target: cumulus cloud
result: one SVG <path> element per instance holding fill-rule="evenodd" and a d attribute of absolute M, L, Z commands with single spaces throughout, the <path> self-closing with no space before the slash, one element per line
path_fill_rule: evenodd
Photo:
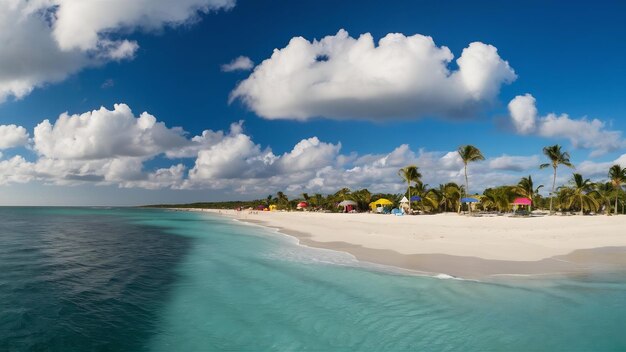
<path fill-rule="evenodd" d="M 231 61 L 230 63 L 221 66 L 221 70 L 225 72 L 230 72 L 239 70 L 242 71 L 247 71 L 253 68 L 254 64 L 252 60 L 248 57 L 244 56 L 239 56 Z"/>
<path fill-rule="evenodd" d="M 86 67 L 100 65 L 112 60 L 116 61 L 133 58 L 139 46 L 138 42 L 118 37 L 136 30 L 153 31 L 188 23 L 197 19 L 199 14 L 221 9 L 228 9 L 234 6 L 235 0 L 182 0 L 178 1 L 158 0 L 145 0 L 127 1 L 121 0 L 99 1 L 51 0 L 0 0 L 0 67 L 0 103 L 10 97 L 21 98 L 30 93 L 34 88 L 60 81 Z"/>
<path fill-rule="evenodd" d="M 161 153 L 165 150 L 188 146 L 189 142 L 184 136 L 184 131 L 180 128 L 167 128 L 163 122 L 157 122 L 156 118 L 146 112 L 135 118 L 130 108 L 124 104 L 115 104 L 113 110 L 108 110 L 103 107 L 99 109 L 81 114 L 70 115 L 65 112 L 53 123 L 46 119 L 34 128 L 34 149 L 44 157 L 59 159 L 102 159 L 114 157 L 150 157 Z"/>
<path fill-rule="evenodd" d="M 27 131 L 24 127 L 13 124 L 9 125 L 0 125 L 0 150 L 5 149 L 22 146 L 26 145 L 28 141 L 29 135 Z"/>
<path fill-rule="evenodd" d="M 563 138 L 569 140 L 574 148 L 592 149 L 591 156 L 597 156 L 609 152 L 626 148 L 626 141 L 622 137 L 622 132 L 608 129 L 605 122 L 594 118 L 590 120 L 586 118 L 574 119 L 570 118 L 568 114 L 558 114 L 551 113 L 544 116 L 539 116 L 536 107 L 536 99 L 530 94 L 516 96 L 508 105 L 508 107 L 511 119 L 518 133 L 523 134 L 533 134 L 544 137 L 553 138 Z"/>
<path fill-rule="evenodd" d="M 494 158 L 489 161 L 489 167 L 492 169 L 498 170 L 521 171 L 536 168 L 540 165 L 540 160 L 539 156 L 535 155 L 531 156 L 516 156 L 502 155 Z"/>
<path fill-rule="evenodd" d="M 344 186 L 352 189 L 367 188 L 374 192 L 404 192 L 405 184 L 396 176 L 399 168 L 412 164 L 419 165 L 425 183 L 435 187 L 440 183 L 454 182 L 463 183 L 463 163 L 456 151 L 439 151 L 415 150 L 404 144 L 380 154 L 343 153 L 341 143 L 323 141 L 315 136 L 301 140 L 284 153 L 275 153 L 270 146 L 262 146 L 246 133 L 242 121 L 233 123 L 227 131 L 206 130 L 193 138 L 181 128 L 169 127 L 147 112 L 135 115 L 126 104 L 116 104 L 112 109 L 102 108 L 80 114 L 62 114 L 54 121 L 46 120 L 35 126 L 29 148 L 36 155 L 33 161 L 18 155 L 7 159 L 0 158 L 0 184 L 21 183 L 34 181 L 60 185 L 72 185 L 89 183 L 97 185 L 115 185 L 126 188 L 206 189 L 240 193 L 249 197 L 261 196 L 281 190 L 293 195 L 305 192 L 331 193 Z M 469 173 L 471 192 L 506 183 L 514 184 L 531 170 L 537 172 L 538 156 L 502 155 L 469 165 Z M 29 140 L 27 131 L 17 126 L 1 126 L 0 134 L 21 136 L 8 145 L 19 145 Z M 594 167 L 606 169 L 605 165 L 589 165 Z M 536 182 L 544 182 L 540 176 Z"/>
<path fill-rule="evenodd" d="M 230 100 L 240 99 L 257 114 L 268 119 L 307 119 L 313 117 L 324 117 L 338 119 L 366 119 L 377 120 L 420 117 L 426 115 L 444 115 L 450 117 L 463 117 L 473 110 L 495 99 L 501 86 L 516 79 L 516 74 L 507 62 L 500 57 L 495 47 L 481 42 L 472 42 L 456 61 L 459 69 L 451 70 L 449 66 L 455 56 L 446 46 L 437 46 L 431 37 L 420 35 L 405 36 L 399 33 L 388 34 L 375 44 L 372 35 L 368 33 L 356 38 L 350 37 L 346 31 L 340 30 L 337 34 L 311 42 L 301 37 L 292 38 L 287 46 L 281 49 L 275 49 L 271 57 L 256 67 L 251 75 L 231 92 Z"/>

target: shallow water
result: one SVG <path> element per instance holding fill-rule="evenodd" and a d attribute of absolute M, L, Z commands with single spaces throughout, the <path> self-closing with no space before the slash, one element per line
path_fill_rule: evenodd
<path fill-rule="evenodd" d="M 558 279 L 509 279 L 486 283 L 404 275 L 387 268 L 359 263 L 347 254 L 298 246 L 294 239 L 265 229 L 206 214 L 159 210 L 64 208 L 0 208 L 0 350 L 104 351 L 311 350 L 515 350 L 617 351 L 626 349 L 626 274 L 600 274 Z"/>

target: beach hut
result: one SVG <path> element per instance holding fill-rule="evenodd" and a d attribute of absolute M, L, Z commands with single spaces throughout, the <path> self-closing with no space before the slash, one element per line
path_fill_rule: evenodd
<path fill-rule="evenodd" d="M 379 207 L 380 208 L 389 207 L 393 205 L 393 204 L 394 203 L 389 200 L 384 198 L 380 198 L 382 199 L 379 199 L 370 203 L 369 205 L 372 211 L 377 211 Z"/>
<path fill-rule="evenodd" d="M 460 201 L 462 203 L 468 204 L 468 208 L 470 207 L 474 208 L 472 204 L 474 203 L 478 203 L 480 201 L 476 198 L 472 197 L 463 197 L 465 198 L 461 198 Z"/>
<path fill-rule="evenodd" d="M 530 207 L 532 204 L 532 200 L 528 198 L 522 197 L 518 197 L 520 198 L 515 198 L 512 204 L 517 207 L 523 206 L 527 206 L 528 208 L 529 213 L 531 211 Z"/>
<path fill-rule="evenodd" d="M 350 200 L 345 200 L 337 204 L 340 206 L 344 208 L 344 212 L 351 212 L 356 207 L 358 203 L 354 201 Z"/>

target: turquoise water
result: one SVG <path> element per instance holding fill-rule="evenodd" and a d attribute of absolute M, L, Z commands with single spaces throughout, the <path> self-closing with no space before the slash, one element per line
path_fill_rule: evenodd
<path fill-rule="evenodd" d="M 264 229 L 205 214 L 137 209 L 35 208 L 2 208 L 0 218 L 0 350 L 106 351 L 319 350 L 409 350 L 626 351 L 626 274 L 620 273 L 553 279 L 524 279 L 485 283 L 404 275 L 385 268 L 359 263 L 347 254 L 298 246 L 294 239 Z"/>

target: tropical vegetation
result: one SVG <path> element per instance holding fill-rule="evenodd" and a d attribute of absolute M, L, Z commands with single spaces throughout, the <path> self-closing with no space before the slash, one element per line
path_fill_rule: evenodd
<path fill-rule="evenodd" d="M 401 207 L 400 201 L 405 195 L 409 200 L 417 198 L 416 202 L 408 202 L 411 209 L 415 208 L 422 214 L 453 212 L 460 213 L 463 207 L 462 198 L 469 195 L 468 164 L 485 159 L 480 150 L 472 145 L 465 145 L 458 148 L 458 154 L 463 163 L 465 185 L 450 182 L 432 187 L 423 182 L 420 168 L 416 165 L 409 165 L 398 170 L 398 175 L 406 187 L 406 192 L 401 194 L 373 193 L 367 189 L 351 190 L 347 188 L 340 189 L 334 193 L 325 195 L 320 193 L 311 194 L 305 193 L 291 199 L 281 190 L 263 199 L 248 201 L 213 202 L 178 205 L 155 205 L 159 207 L 174 207 L 230 209 L 258 209 L 299 210 L 298 203 L 307 202 L 306 210 L 333 212 L 342 212 L 348 209 L 338 205 L 344 201 L 351 201 L 352 209 L 362 212 L 370 210 L 369 204 L 382 198 L 391 201 L 393 207 Z M 560 165 L 575 168 L 570 161 L 570 155 L 558 145 L 543 147 L 543 152 L 550 162 L 538 166 L 542 169 L 551 166 L 553 170 L 552 187 L 548 198 L 543 198 L 540 192 L 544 185 L 535 185 L 532 174 L 520 179 L 516 184 L 495 186 L 486 189 L 480 194 L 470 196 L 480 199 L 478 203 L 467 207 L 471 213 L 472 208 L 483 211 L 501 213 L 509 212 L 516 208 L 513 204 L 517 198 L 528 198 L 531 204 L 527 210 L 548 208 L 550 215 L 557 211 L 564 213 L 593 214 L 602 213 L 608 215 L 626 213 L 626 193 L 623 188 L 626 183 L 626 169 L 619 165 L 611 166 L 607 174 L 608 178 L 603 182 L 594 182 L 578 173 L 573 173 L 567 184 L 557 187 L 557 170 Z"/>

